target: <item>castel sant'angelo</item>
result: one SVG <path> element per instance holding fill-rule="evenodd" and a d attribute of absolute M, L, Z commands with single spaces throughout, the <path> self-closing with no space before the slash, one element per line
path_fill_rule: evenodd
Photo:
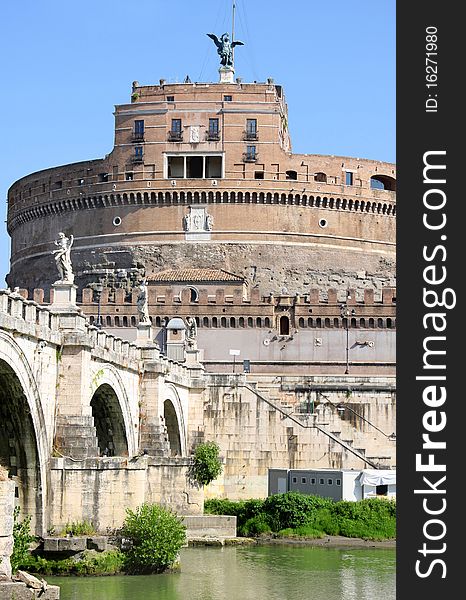
<path fill-rule="evenodd" d="M 225 464 L 222 476 L 207 489 L 209 494 L 240 498 L 266 496 L 268 468 L 388 467 L 395 465 L 395 263 L 396 165 L 357 157 L 293 154 L 284 89 L 272 80 L 248 83 L 235 76 L 230 39 L 212 36 L 221 58 L 219 83 L 190 82 L 143 85 L 134 81 L 128 103 L 116 106 L 114 148 L 105 158 L 51 168 L 25 176 L 9 189 L 7 225 L 11 240 L 11 269 L 7 279 L 9 289 L 1 291 L 0 379 L 2 420 L 8 427 L 0 437 L 0 460 L 15 478 L 21 504 L 32 515 L 38 531 L 73 519 L 95 519 L 99 527 L 116 527 L 126 508 L 146 499 L 166 502 L 187 513 L 202 509 L 202 497 L 185 481 L 190 455 L 201 440 L 216 440 Z M 59 282 L 53 252 L 61 242 L 71 246 L 68 274 L 61 270 Z"/>
<path fill-rule="evenodd" d="M 309 349 L 295 353 L 287 337 L 285 351 L 272 352 L 273 342 L 265 348 L 257 330 L 267 331 L 267 339 L 318 329 L 324 336 L 343 326 L 340 305 L 348 299 L 356 305 L 350 326 L 371 331 L 382 340 L 364 360 L 382 362 L 386 368 L 394 359 L 387 347 L 386 329 L 394 329 L 395 213 L 396 165 L 362 158 L 292 153 L 288 124 L 288 112 L 283 88 L 270 79 L 262 83 L 244 83 L 224 66 L 219 83 L 166 83 L 144 86 L 134 81 L 129 104 L 115 106 L 115 147 L 105 158 L 52 168 L 29 175 L 13 184 L 8 193 L 8 228 L 12 241 L 9 288 L 44 289 L 47 294 L 56 272 L 51 251 L 58 232 L 74 235 L 72 254 L 79 302 L 92 322 L 99 321 L 123 337 L 132 337 L 127 328 L 136 325 L 135 291 L 142 278 L 147 278 L 150 317 L 154 326 L 161 329 L 170 317 L 191 315 L 196 319 L 201 347 L 211 346 L 211 340 L 225 340 L 220 346 L 240 347 L 242 358 L 265 362 L 298 359 L 320 360 Z M 218 363 L 230 359 L 221 347 L 206 349 L 205 360 Z M 329 357 L 327 351 L 321 360 L 339 361 L 345 353 Z M 262 344 L 261 351 L 251 347 L 251 339 Z"/>

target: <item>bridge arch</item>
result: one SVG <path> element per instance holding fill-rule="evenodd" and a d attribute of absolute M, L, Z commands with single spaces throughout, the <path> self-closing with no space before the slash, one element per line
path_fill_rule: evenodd
<path fill-rule="evenodd" d="M 116 368 L 108 363 L 94 370 L 91 376 L 91 395 L 89 402 L 94 420 L 101 454 L 120 456 L 134 456 L 138 450 L 137 433 L 126 388 L 121 377 Z"/>
<path fill-rule="evenodd" d="M 170 454 L 173 456 L 187 456 L 186 433 L 185 422 L 182 404 L 178 393 L 175 387 L 171 384 L 166 386 L 164 395 L 163 408 L 163 414 L 167 431 L 168 440 L 170 445 Z"/>
<path fill-rule="evenodd" d="M 0 331 L 0 461 L 8 470 L 16 485 L 15 493 L 17 496 L 22 515 L 30 515 L 32 531 L 42 536 L 47 530 L 46 515 L 48 481 L 46 467 L 48 460 L 50 443 L 47 437 L 46 419 L 43 412 L 40 394 L 31 366 L 19 345 L 7 334 Z"/>

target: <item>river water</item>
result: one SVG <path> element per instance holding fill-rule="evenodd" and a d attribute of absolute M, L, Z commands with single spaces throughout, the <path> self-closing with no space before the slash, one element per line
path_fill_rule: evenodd
<path fill-rule="evenodd" d="M 61 600 L 305 600 L 395 600 L 395 550 L 382 548 L 345 549 L 304 546 L 279 546 L 232 547 L 216 548 L 203 547 L 181 549 L 181 573 L 146 576 L 73 577 L 66 578 L 47 577 L 48 582 L 61 585 Z"/>

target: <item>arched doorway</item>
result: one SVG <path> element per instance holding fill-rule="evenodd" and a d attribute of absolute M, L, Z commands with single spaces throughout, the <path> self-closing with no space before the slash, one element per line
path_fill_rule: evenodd
<path fill-rule="evenodd" d="M 167 430 L 168 440 L 170 447 L 170 456 L 182 456 L 181 445 L 180 432 L 178 420 L 173 403 L 169 400 L 164 400 L 164 415 L 165 425 Z"/>
<path fill-rule="evenodd" d="M 22 519 L 26 514 L 32 517 L 32 531 L 40 532 L 43 524 L 43 487 L 47 484 L 42 481 L 36 433 L 30 407 L 22 384 L 15 370 L 4 360 L 0 358 L 0 462 L 8 471 L 9 476 L 15 483 L 15 494 Z"/>
<path fill-rule="evenodd" d="M 290 330 L 290 326 L 289 317 L 284 315 L 280 317 L 279 322 L 279 331 L 280 335 L 289 335 Z"/>
<path fill-rule="evenodd" d="M 124 420 L 123 416 L 117 396 L 113 388 L 107 384 L 102 384 L 97 389 L 93 395 L 91 402 L 92 413 L 97 436 L 100 455 L 107 456 L 128 456 L 128 446 Z"/>

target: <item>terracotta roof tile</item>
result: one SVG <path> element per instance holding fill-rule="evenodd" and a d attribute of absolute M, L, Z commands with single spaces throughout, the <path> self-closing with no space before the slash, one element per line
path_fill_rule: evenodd
<path fill-rule="evenodd" d="M 146 276 L 148 281 L 159 282 L 232 282 L 243 283 L 245 278 L 220 269 L 180 269 L 178 270 L 166 270 Z"/>

